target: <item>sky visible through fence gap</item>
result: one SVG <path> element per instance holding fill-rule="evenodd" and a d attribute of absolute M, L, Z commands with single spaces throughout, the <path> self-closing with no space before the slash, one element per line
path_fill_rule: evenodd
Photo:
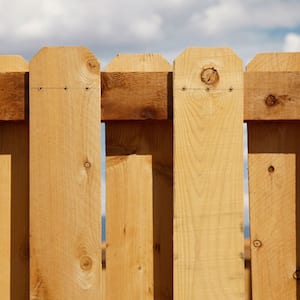
<path fill-rule="evenodd" d="M 101 124 L 101 159 L 102 163 L 101 182 L 102 184 L 101 189 L 102 207 L 101 205 L 102 217 L 102 235 L 101 237 L 102 241 L 106 241 L 106 171 L 105 173 L 106 167 L 106 149 L 105 144 L 106 146 L 105 139 L 105 124 L 103 121 Z M 249 222 L 249 205 L 248 184 L 248 156 L 247 133 L 247 126 L 244 122 L 244 234 L 247 239 L 250 235 Z"/>

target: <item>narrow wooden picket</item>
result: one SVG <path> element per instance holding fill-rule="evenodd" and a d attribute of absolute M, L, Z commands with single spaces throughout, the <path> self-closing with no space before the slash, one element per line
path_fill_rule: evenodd
<path fill-rule="evenodd" d="M 128 156 L 112 156 L 107 158 L 106 186 L 107 186 L 106 199 L 107 241 L 106 268 L 106 279 L 107 283 L 106 294 L 106 299 L 113 300 L 154 299 L 153 268 L 153 208 L 152 185 L 152 156 L 130 155 Z"/>
<path fill-rule="evenodd" d="M 172 191 L 173 183 L 173 176 L 172 172 L 173 164 L 172 160 L 173 156 L 172 139 L 172 122 L 167 120 L 161 121 L 152 121 L 130 121 L 106 122 L 106 150 L 108 156 L 128 155 L 132 154 L 152 156 L 153 176 L 153 213 L 154 281 L 154 299 L 158 300 L 163 299 L 172 299 L 173 295 L 172 286 L 172 270 L 173 266 L 172 261 L 172 228 L 173 206 L 173 195 Z M 167 72 L 171 71 L 171 67 L 169 63 L 159 55 L 153 54 L 124 55 L 122 54 L 115 57 L 104 70 L 107 72 Z M 111 283 L 107 281 L 106 289 L 109 290 Z M 124 176 L 124 173 L 120 173 L 119 176 Z M 109 268 L 109 261 L 106 266 Z M 113 214 L 109 217 L 113 218 Z"/>
<path fill-rule="evenodd" d="M 10 266 L 10 284 L 11 300 L 28 299 L 29 295 L 29 160 L 28 116 L 23 113 L 29 113 L 24 109 L 28 104 L 28 87 L 24 86 L 24 82 L 28 83 L 28 77 L 26 78 L 25 72 L 28 72 L 28 63 L 20 55 L 0 55 L 0 72 L 22 72 L 23 76 L 21 84 L 24 88 L 23 93 L 25 102 L 17 107 L 23 107 L 20 113 L 11 113 L 15 110 L 10 108 L 1 109 L 0 117 L 3 121 L 12 119 L 15 122 L 0 122 L 0 154 L 11 155 L 11 209 L 9 217 L 11 224 L 11 235 L 10 239 L 11 243 Z M 11 103 L 14 108 L 17 106 L 13 100 Z M 13 86 L 20 86 L 19 82 Z M 15 121 L 24 118 L 24 121 Z"/>
<path fill-rule="evenodd" d="M 44 48 L 30 61 L 30 250 L 31 254 L 30 269 L 30 293 L 31 299 L 98 299 L 101 291 L 101 234 L 100 177 L 101 172 L 100 159 L 100 87 L 99 64 L 97 60 L 89 50 L 83 47 L 55 47 Z"/>
<path fill-rule="evenodd" d="M 174 220 L 174 300 L 183 300 L 214 299 L 223 300 L 244 299 L 244 267 L 243 254 L 244 250 L 243 223 L 243 83 L 242 61 L 229 49 L 218 48 L 188 48 L 175 60 L 174 67 Z"/>
<path fill-rule="evenodd" d="M 1 239 L 0 248 L 0 299 L 5 300 L 10 300 L 11 298 L 11 236 L 11 155 L 0 155 L 0 235 Z"/>
<path fill-rule="evenodd" d="M 296 192 L 295 169 L 296 165 L 295 154 L 249 154 L 249 180 L 250 194 L 252 254 L 252 275 L 253 293 L 254 299 L 296 299 L 296 281 L 292 278 L 295 271 L 296 257 L 296 216 L 295 212 L 296 208 L 295 196 Z"/>
<path fill-rule="evenodd" d="M 284 103 L 270 102 L 265 100 L 271 95 L 278 96 L 274 92 L 274 85 L 270 85 L 269 89 L 265 89 L 265 94 L 261 96 L 261 101 L 266 107 L 259 106 L 256 112 L 250 111 L 248 125 L 248 142 L 250 155 L 273 153 L 276 158 L 280 159 L 280 154 L 296 154 L 296 164 L 295 187 L 289 168 L 294 169 L 290 161 L 279 161 L 281 167 L 281 174 L 277 175 L 278 185 L 277 189 L 281 190 L 279 185 L 285 185 L 281 193 L 285 197 L 277 198 L 274 193 L 274 183 L 272 189 L 266 186 L 265 198 L 275 197 L 272 201 L 272 210 L 275 214 L 273 219 L 277 219 L 277 225 L 274 220 L 269 220 L 269 226 L 262 222 L 263 218 L 270 219 L 269 210 L 257 210 L 256 206 L 257 200 L 257 186 L 252 184 L 250 190 L 251 250 L 254 254 L 252 258 L 252 291 L 254 299 L 287 299 L 287 294 L 290 300 L 299 298 L 300 281 L 297 281 L 297 271 L 300 266 L 300 258 L 298 254 L 300 247 L 300 208 L 298 204 L 300 195 L 300 180 L 298 173 L 300 162 L 297 158 L 300 154 L 300 144 L 299 140 L 300 124 L 296 121 L 282 121 L 278 122 L 275 120 L 282 120 L 282 116 L 287 119 L 287 111 Z M 272 76 L 272 72 L 278 77 L 280 72 L 285 89 L 284 93 L 293 100 L 295 86 L 291 84 L 289 89 L 285 80 L 290 72 L 300 72 L 300 53 L 267 53 L 258 55 L 247 65 L 247 72 L 262 75 Z M 267 111 L 274 121 L 251 121 L 257 115 L 264 116 Z M 260 173 L 260 177 L 255 182 L 266 181 L 270 175 Z M 252 166 L 249 175 L 255 178 L 257 171 Z M 268 232 L 272 232 L 272 236 L 263 241 L 259 239 L 266 237 Z M 288 224 L 281 224 L 281 218 L 289 219 Z M 257 240 L 261 241 L 262 245 L 261 249 L 257 249 Z M 264 258 L 264 272 L 259 268 Z M 284 244 L 287 239 L 287 231 L 291 239 L 288 243 Z M 287 282 L 285 289 L 282 285 L 281 281 Z M 274 272 L 282 268 L 284 268 L 284 272 Z M 257 80 L 254 75 L 248 79 Z M 286 178 L 279 179 L 289 175 L 290 181 Z M 245 101 L 251 103 L 251 97 Z M 260 251 L 264 248 L 272 251 Z M 294 188 L 296 195 L 292 195 Z M 248 82 L 249 87 L 254 85 Z M 264 287 L 268 284 L 268 290 Z M 271 268 L 267 266 L 271 264 Z"/>

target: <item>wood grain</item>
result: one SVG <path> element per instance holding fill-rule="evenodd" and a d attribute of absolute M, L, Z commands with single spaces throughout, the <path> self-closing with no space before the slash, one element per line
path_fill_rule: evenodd
<path fill-rule="evenodd" d="M 296 154 L 297 158 L 300 154 L 300 145 L 299 138 L 300 126 L 299 122 L 293 121 L 279 121 L 281 122 L 272 121 L 264 122 L 250 121 L 247 123 L 248 131 L 248 149 L 250 154 L 258 153 L 273 153 Z M 247 67 L 247 72 L 300 72 L 300 53 L 272 53 L 270 54 L 262 54 L 258 55 L 251 61 Z M 298 171 L 300 167 L 300 160 L 296 159 L 296 263 L 295 268 L 300 270 L 300 258 L 298 254 L 300 250 L 300 231 L 297 229 L 300 228 L 300 207 L 299 203 L 300 197 L 300 180 L 298 175 Z M 299 298 L 300 281 L 296 281 L 296 299 Z M 252 277 L 259 276 L 261 275 L 253 272 Z M 260 291 L 255 291 L 256 287 L 253 285 L 253 293 L 257 293 Z M 250 215 L 251 220 L 256 217 Z M 252 192 L 250 188 L 250 195 Z M 251 204 L 251 197 L 250 199 L 250 206 Z"/>
<path fill-rule="evenodd" d="M 251 233 L 252 243 L 251 247 L 252 257 L 252 273 L 253 295 L 254 299 L 268 299 L 272 300 L 279 299 L 296 299 L 296 280 L 292 277 L 295 271 L 296 259 L 296 231 L 295 208 L 295 192 L 296 188 L 295 175 L 295 154 L 249 154 L 249 182 L 251 202 L 250 203 L 251 225 Z"/>
<path fill-rule="evenodd" d="M 28 73 L 18 72 L 20 73 L 0 73 L 0 120 L 23 120 L 25 117 L 25 104 L 28 93 Z"/>
<path fill-rule="evenodd" d="M 10 300 L 11 292 L 10 294 L 11 286 L 11 155 L 0 155 L 0 235 L 1 239 L 0 246 L 0 299 L 6 300 Z"/>
<path fill-rule="evenodd" d="M 168 109 L 168 105 L 172 100 L 172 88 L 170 85 L 172 77 L 172 73 L 166 72 L 110 72 L 101 73 L 102 91 L 102 120 L 131 120 L 154 119 L 168 119 L 169 115 Z"/>
<path fill-rule="evenodd" d="M 187 299 L 191 300 L 206 299 L 244 299 L 244 263 L 243 256 L 244 248 L 243 225 L 243 93 L 243 76 L 241 60 L 229 49 L 223 48 L 188 48 L 175 60 L 174 67 L 174 300 Z M 207 69 L 215 77 L 208 76 L 208 84 L 203 82 L 207 76 L 203 76 Z"/>
<path fill-rule="evenodd" d="M 29 148 L 28 125 L 28 117 L 25 115 L 25 120 L 18 122 L 4 122 L 0 123 L 0 154 L 11 155 L 11 244 L 11 300 L 29 299 Z M 0 55 L 0 72 L 28 72 L 28 64 L 21 56 L 5 55 Z M 25 100 L 28 105 L 28 96 Z"/>
<path fill-rule="evenodd" d="M 300 120 L 300 95 L 299 97 L 300 89 L 300 72 L 245 72 L 245 93 L 244 120 Z"/>
<path fill-rule="evenodd" d="M 172 226 L 173 210 L 173 175 L 172 171 L 173 167 L 173 138 L 173 129 L 171 121 L 152 121 L 138 121 L 130 122 L 126 121 L 114 122 L 106 122 L 106 137 L 107 155 L 111 156 L 136 154 L 139 155 L 152 155 L 153 177 L 153 198 L 154 250 L 154 299 L 159 300 L 169 300 L 173 299 L 173 287 L 172 283 L 173 269 L 173 258 L 172 260 L 173 246 L 172 236 L 173 230 Z M 167 72 L 171 71 L 171 65 L 159 55 L 152 54 L 128 55 L 122 54 L 113 59 L 111 63 L 106 68 L 105 72 Z"/>
<path fill-rule="evenodd" d="M 153 252 L 153 213 L 152 180 L 152 160 L 151 156 L 131 155 L 123 157 L 119 156 L 107 158 L 106 179 L 106 185 L 107 189 L 106 196 L 107 202 L 106 206 L 107 234 L 106 277 L 106 299 L 113 300 L 125 299 L 123 300 L 154 299 Z"/>
<path fill-rule="evenodd" d="M 30 62 L 30 202 L 30 249 L 31 253 L 30 272 L 30 299 L 98 299 L 101 292 L 101 234 L 100 175 L 101 171 L 100 162 L 100 116 L 99 63 L 92 53 L 88 49 L 80 47 L 43 48 Z"/>

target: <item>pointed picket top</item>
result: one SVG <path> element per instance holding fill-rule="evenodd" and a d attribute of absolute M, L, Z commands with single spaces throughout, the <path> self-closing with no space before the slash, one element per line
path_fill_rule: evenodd
<path fill-rule="evenodd" d="M 84 47 L 44 47 L 34 56 L 30 62 L 29 70 L 34 69 L 36 75 L 38 72 L 39 76 L 34 76 L 34 74 L 30 74 L 30 82 L 32 87 L 39 87 L 41 83 L 41 78 L 46 78 L 50 71 L 54 75 L 51 79 L 51 87 L 58 88 L 63 87 L 69 83 L 75 84 L 74 88 L 81 88 L 92 87 L 96 88 L 99 80 L 100 64 L 98 60 L 88 48 Z M 74 71 L 70 73 L 68 68 L 64 66 L 71 66 Z M 88 82 L 89 86 L 85 86 Z"/>
<path fill-rule="evenodd" d="M 105 69 L 106 72 L 161 72 L 165 72 L 172 71 L 172 67 L 170 63 L 163 57 L 159 54 L 117 54 L 107 66 Z"/>
<path fill-rule="evenodd" d="M 238 71 L 242 72 L 242 60 L 236 55 L 232 49 L 228 48 L 209 48 L 191 47 L 186 49 L 174 60 L 174 75 L 176 79 L 175 83 L 181 85 L 173 88 L 189 89 L 187 88 L 202 88 L 206 90 L 214 88 L 217 89 L 230 89 L 227 82 L 230 82 L 235 85 L 230 88 L 240 89 L 242 88 L 242 81 L 235 83 L 236 73 Z M 186 62 L 192 62 L 192 64 Z"/>
<path fill-rule="evenodd" d="M 0 72 L 28 72 L 29 68 L 29 64 L 28 63 L 22 56 L 18 55 L 0 55 Z"/>
<path fill-rule="evenodd" d="M 247 73 L 248 72 L 298 72 L 300 64 L 300 52 L 293 52 L 287 53 L 281 52 L 283 53 L 261 53 L 256 55 L 249 63 L 246 68 Z"/>

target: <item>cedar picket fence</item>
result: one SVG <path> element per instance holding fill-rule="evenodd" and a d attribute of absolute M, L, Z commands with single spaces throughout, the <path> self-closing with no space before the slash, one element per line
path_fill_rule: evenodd
<path fill-rule="evenodd" d="M 0 300 L 36 299 L 63 300 L 99 299 L 103 300 L 128 299 L 173 299 L 177 300 L 220 299 L 298 299 L 299 259 L 299 191 L 300 177 L 295 174 L 300 167 L 297 157 L 300 151 L 299 132 L 300 53 L 282 53 L 258 54 L 243 71 L 242 61 L 228 48 L 187 48 L 175 61 L 173 67 L 159 55 L 118 55 L 101 74 L 98 59 L 85 47 L 49 47 L 43 49 L 28 63 L 19 56 L 0 56 L 0 249 Z M 248 124 L 249 179 L 251 240 L 244 253 L 243 211 L 243 121 Z M 106 123 L 106 243 L 101 243 L 101 199 L 100 120 Z M 249 278 L 251 248 L 251 283 Z"/>

